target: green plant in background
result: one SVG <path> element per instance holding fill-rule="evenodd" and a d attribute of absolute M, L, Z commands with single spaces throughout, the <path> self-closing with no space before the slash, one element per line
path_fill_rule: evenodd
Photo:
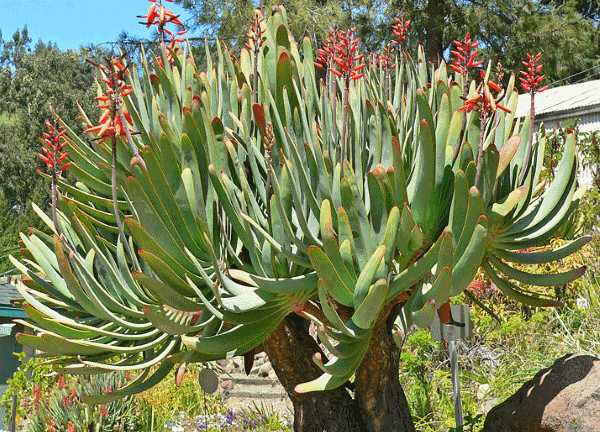
<path fill-rule="evenodd" d="M 478 71 L 475 40 L 457 47 L 456 75 L 449 74 L 445 64 L 430 68 L 420 48 L 415 62 L 393 54 L 388 63 L 366 64 L 354 31 L 333 32 L 333 44 L 316 55 L 308 38 L 298 45 L 289 32 L 285 10 L 278 7 L 271 16 L 254 20 L 250 33 L 251 43 L 236 60 L 223 44 L 213 53 L 206 51 L 206 70 L 199 71 L 187 45 L 178 39 L 182 22 L 157 1 L 143 19 L 159 30 L 160 49 L 156 58 L 143 56 L 141 65 L 128 64 L 124 55 L 98 62 L 100 119 L 96 126 L 86 117 L 88 136 L 81 136 L 63 121 L 73 183 L 57 175 L 56 221 L 36 209 L 53 233 L 22 234 L 22 259 L 10 258 L 23 275 L 21 290 L 33 334 L 19 334 L 19 341 L 46 353 L 59 373 L 137 372 L 130 382 L 111 392 L 89 391 L 81 399 L 100 405 L 152 388 L 177 366 L 244 354 L 249 367 L 256 349 L 266 351 L 295 408 L 295 431 L 415 430 L 398 377 L 401 334 L 414 325 L 427 328 L 437 313 L 444 324 L 453 322 L 448 302 L 467 288 L 481 267 L 506 296 L 532 306 L 553 306 L 558 300 L 535 291 L 530 286 L 562 286 L 582 275 L 584 267 L 560 273 L 531 273 L 513 266 L 548 262 L 568 256 L 590 239 L 579 238 L 557 249 L 524 250 L 534 246 L 545 246 L 578 205 L 575 134 L 566 135 L 564 155 L 549 186 L 540 181 L 546 139 L 530 140 L 530 120 L 515 119 L 517 96 L 512 76 L 504 89 L 486 70 Z M 319 343 L 308 333 L 311 322 L 315 326 Z M 325 68 L 325 75 L 314 68 L 316 57 Z"/>
<path fill-rule="evenodd" d="M 27 413 L 27 404 L 20 401 L 31 396 L 34 388 L 44 391 L 48 389 L 54 380 L 51 377 L 52 369 L 50 365 L 45 365 L 42 359 L 34 358 L 26 359 L 26 354 L 23 352 L 15 354 L 21 363 L 18 369 L 7 382 L 7 387 L 0 400 L 0 404 L 4 410 L 4 415 L 3 424 L 10 424 L 13 399 L 15 395 L 19 403 L 17 410 L 18 419 L 23 419 Z"/>
<path fill-rule="evenodd" d="M 142 419 L 146 413 L 141 403 L 133 397 L 128 397 L 97 406 L 89 406 L 81 402 L 80 395 L 100 392 L 109 393 L 114 389 L 127 384 L 126 374 L 121 373 L 109 375 L 94 375 L 74 380 L 66 381 L 63 376 L 59 376 L 56 383 L 45 393 L 35 391 L 29 403 L 34 415 L 28 415 L 24 430 L 28 432 L 46 432 L 51 431 L 84 432 L 130 432 L 139 431 Z"/>
<path fill-rule="evenodd" d="M 131 397 L 116 400 L 101 406 L 89 406 L 81 402 L 80 395 L 88 393 L 109 392 L 127 383 L 127 375 L 123 373 L 74 377 L 57 376 L 52 373 L 52 368 L 39 358 L 23 359 L 24 354 L 20 354 L 22 365 L 9 381 L 7 390 L 3 395 L 0 402 L 5 410 L 5 424 L 9 424 L 13 394 L 18 398 L 17 424 L 20 430 L 27 432 L 67 431 L 72 432 L 105 432 L 150 431 L 150 428 L 141 429 L 142 424 L 148 414 L 147 404 L 142 400 Z"/>
<path fill-rule="evenodd" d="M 198 369 L 196 365 L 189 365 L 187 373 L 177 386 L 175 373 L 164 379 L 153 388 L 138 395 L 138 397 L 144 400 L 153 411 L 153 423 L 155 430 L 160 430 L 168 421 L 173 420 L 182 414 L 189 418 L 194 418 L 201 415 L 212 414 L 225 414 L 226 410 L 220 396 L 206 395 L 198 384 L 195 374 Z"/>

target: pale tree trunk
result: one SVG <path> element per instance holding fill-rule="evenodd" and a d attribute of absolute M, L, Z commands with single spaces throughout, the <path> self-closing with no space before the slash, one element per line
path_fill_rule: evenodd
<path fill-rule="evenodd" d="M 264 343 L 264 348 L 281 383 L 286 390 L 292 402 L 294 410 L 294 432 L 301 432 L 415 432 L 405 396 L 399 382 L 399 350 L 394 343 L 390 331 L 390 323 L 383 322 L 375 329 L 371 345 L 363 362 L 357 372 L 353 388 L 342 387 L 332 391 L 311 393 L 300 395 L 294 392 L 294 388 L 297 384 L 311 380 L 319 376 L 322 371 L 312 362 L 312 355 L 321 350 L 314 339 L 309 335 L 307 322 L 297 316 L 289 316 L 280 326 Z"/>

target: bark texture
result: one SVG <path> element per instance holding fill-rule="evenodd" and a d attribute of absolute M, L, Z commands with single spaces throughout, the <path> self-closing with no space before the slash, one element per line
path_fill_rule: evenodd
<path fill-rule="evenodd" d="M 395 315 L 391 314 L 387 322 L 383 322 L 375 328 L 373 337 L 368 351 L 356 374 L 355 389 L 355 398 L 361 413 L 365 426 L 364 430 L 370 432 L 388 431 L 411 432 L 415 431 L 407 400 L 399 381 L 399 370 L 400 350 L 393 340 L 391 333 L 391 325 Z"/>
<path fill-rule="evenodd" d="M 332 391 L 311 393 L 301 395 L 293 392 L 296 385 L 318 377 L 322 372 L 312 361 L 313 354 L 320 351 L 319 346 L 309 334 L 307 321 L 291 315 L 280 326 L 264 343 L 264 348 L 281 383 L 290 397 L 294 408 L 294 432 L 382 432 L 386 431 L 405 432 L 415 432 L 406 399 L 399 382 L 399 350 L 394 343 L 389 330 L 389 323 L 383 322 L 376 328 L 369 351 L 356 375 L 353 389 L 341 388 Z"/>

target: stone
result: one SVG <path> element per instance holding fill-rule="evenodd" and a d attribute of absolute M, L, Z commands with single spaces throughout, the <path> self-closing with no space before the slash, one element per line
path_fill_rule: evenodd
<path fill-rule="evenodd" d="M 537 373 L 533 379 L 526 383 L 513 395 L 490 411 L 486 417 L 483 432 L 600 432 L 600 358 L 588 355 L 570 355 L 557 359 L 552 366 Z"/>
<path fill-rule="evenodd" d="M 220 384 L 220 387 L 224 390 L 232 390 L 234 386 L 234 384 L 233 380 L 229 379 L 225 379 L 227 380 L 223 380 Z"/>
<path fill-rule="evenodd" d="M 258 370 L 258 375 L 261 377 L 268 377 L 269 375 L 269 373 L 272 369 L 270 363 L 266 363 L 262 365 L 261 365 L 259 369 Z"/>
<path fill-rule="evenodd" d="M 483 400 L 486 396 L 490 389 L 490 385 L 488 384 L 480 384 L 478 388 L 476 397 L 477 397 L 478 400 Z"/>

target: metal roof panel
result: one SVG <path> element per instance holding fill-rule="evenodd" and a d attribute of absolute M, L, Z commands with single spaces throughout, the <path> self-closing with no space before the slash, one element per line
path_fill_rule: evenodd
<path fill-rule="evenodd" d="M 592 111 L 600 110 L 600 80 L 592 80 L 579 83 L 551 88 L 541 93 L 536 95 L 536 115 L 541 116 L 547 114 L 592 108 Z M 517 116 L 521 117 L 528 114 L 530 106 L 530 94 L 521 94 L 518 101 Z"/>

